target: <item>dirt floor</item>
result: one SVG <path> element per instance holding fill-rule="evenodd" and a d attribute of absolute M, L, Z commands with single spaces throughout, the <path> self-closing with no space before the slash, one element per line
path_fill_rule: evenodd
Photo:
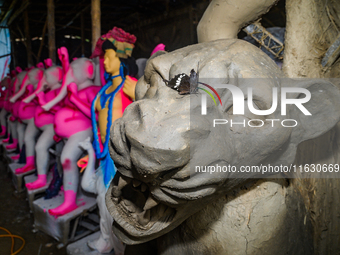
<path fill-rule="evenodd" d="M 8 175 L 4 160 L 0 160 L 0 227 L 5 228 L 15 235 L 21 236 L 25 241 L 25 247 L 17 254 L 22 255 L 62 255 L 66 254 L 66 248 L 57 249 L 58 242 L 52 238 L 41 232 L 34 233 L 32 232 L 34 219 L 32 214 L 30 214 L 29 206 L 26 197 L 26 192 L 16 193 L 9 174 Z M 12 240 L 8 237 L 0 237 L 0 255 L 10 255 Z M 22 240 L 15 238 L 14 252 L 18 250 L 22 244 Z M 0 229 L 0 236 L 7 233 Z"/>

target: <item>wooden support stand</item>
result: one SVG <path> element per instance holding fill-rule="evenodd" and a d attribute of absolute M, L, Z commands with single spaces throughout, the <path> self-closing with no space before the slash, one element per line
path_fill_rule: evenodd
<path fill-rule="evenodd" d="M 91 220 L 96 217 L 91 217 L 92 213 L 97 206 L 95 197 L 91 197 L 83 194 L 78 194 L 77 203 L 80 206 L 75 210 L 62 216 L 58 217 L 51 216 L 48 212 L 49 209 L 55 208 L 61 204 L 64 200 L 63 192 L 60 192 L 56 197 L 46 200 L 43 197 L 33 201 L 34 223 L 34 232 L 39 230 L 47 234 L 61 242 L 58 246 L 58 249 L 69 243 L 82 238 L 100 229 L 98 223 Z M 78 231 L 76 230 L 82 227 L 82 231 Z"/>
<path fill-rule="evenodd" d="M 85 237 L 82 239 L 80 239 L 80 240 L 68 245 L 67 248 L 67 254 L 70 255 L 84 255 L 82 254 L 91 255 L 99 255 L 103 254 L 95 250 L 91 250 L 88 246 L 87 244 L 89 241 L 93 241 L 98 239 L 100 235 L 100 231 L 99 231 L 95 233 Z M 113 255 L 115 254 L 113 250 L 109 253 L 104 253 L 108 255 Z"/>
<path fill-rule="evenodd" d="M 38 195 L 40 195 L 44 194 L 51 182 L 53 177 L 51 172 L 49 172 L 47 176 L 47 181 L 46 185 L 38 189 L 32 190 L 28 190 L 27 188 L 27 194 L 29 205 L 31 212 L 33 212 L 33 202 Z M 25 176 L 24 179 L 25 183 L 29 183 L 34 182 L 37 178 L 37 176 L 36 176 L 32 174 L 32 175 Z"/>
<path fill-rule="evenodd" d="M 35 169 L 29 171 L 21 174 L 16 174 L 15 171 L 17 169 L 24 166 L 26 164 L 12 163 L 8 165 L 11 171 L 12 177 L 12 181 L 17 192 L 21 192 L 25 190 L 23 178 L 24 178 L 24 176 L 32 174 L 35 172 Z"/>

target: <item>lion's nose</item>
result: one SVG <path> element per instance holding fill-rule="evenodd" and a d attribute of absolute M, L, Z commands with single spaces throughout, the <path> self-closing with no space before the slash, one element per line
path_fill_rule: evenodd
<path fill-rule="evenodd" d="M 123 116 L 114 126 L 111 132 L 112 147 L 115 152 L 111 154 L 115 161 L 132 171 L 133 175 L 138 174 L 138 179 L 149 182 L 158 177 L 158 174 L 162 174 L 172 169 L 181 167 L 188 163 L 190 156 L 189 137 L 188 132 L 190 128 L 189 115 L 177 109 L 176 113 L 174 108 L 166 106 L 155 100 L 142 100 L 129 105 L 126 109 Z"/>

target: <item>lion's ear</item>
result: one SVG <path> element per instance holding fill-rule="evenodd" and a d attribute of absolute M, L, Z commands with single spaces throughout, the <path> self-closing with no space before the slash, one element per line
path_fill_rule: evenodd
<path fill-rule="evenodd" d="M 315 138 L 325 133 L 335 126 L 340 119 L 340 90 L 331 82 L 324 80 L 318 80 L 314 79 L 312 80 L 307 80 L 294 83 L 294 87 L 304 88 L 311 92 L 311 99 L 302 105 L 313 115 L 306 115 L 294 105 L 287 106 L 290 111 L 292 118 L 298 122 L 297 126 L 293 128 L 292 137 L 292 141 L 299 143 L 306 140 Z"/>

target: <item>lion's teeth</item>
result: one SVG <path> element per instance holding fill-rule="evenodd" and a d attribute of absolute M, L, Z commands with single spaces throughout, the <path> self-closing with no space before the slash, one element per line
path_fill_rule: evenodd
<path fill-rule="evenodd" d="M 130 183 L 131 179 L 127 177 L 123 176 L 120 176 L 119 178 L 118 185 L 118 189 L 121 190 L 128 184 Z"/>
<path fill-rule="evenodd" d="M 138 187 L 141 183 L 141 181 L 134 179 L 133 180 L 133 187 Z"/>
<path fill-rule="evenodd" d="M 120 189 L 116 186 L 113 186 L 112 191 L 112 196 L 117 198 L 121 196 L 122 194 L 121 190 L 118 190 Z"/>
<path fill-rule="evenodd" d="M 130 201 L 125 199 L 124 201 L 123 199 L 123 203 L 124 203 L 126 208 L 127 208 L 130 213 L 135 213 L 137 211 L 135 206 L 133 202 Z"/>
<path fill-rule="evenodd" d="M 149 196 L 147 200 L 143 209 L 145 210 L 145 211 L 150 209 L 158 205 L 159 202 L 155 201 L 153 197 L 150 195 Z"/>
<path fill-rule="evenodd" d="M 138 214 L 137 215 L 137 221 L 143 226 L 148 225 L 146 224 L 150 222 L 150 211 L 148 210 L 149 211 L 144 211 Z"/>

